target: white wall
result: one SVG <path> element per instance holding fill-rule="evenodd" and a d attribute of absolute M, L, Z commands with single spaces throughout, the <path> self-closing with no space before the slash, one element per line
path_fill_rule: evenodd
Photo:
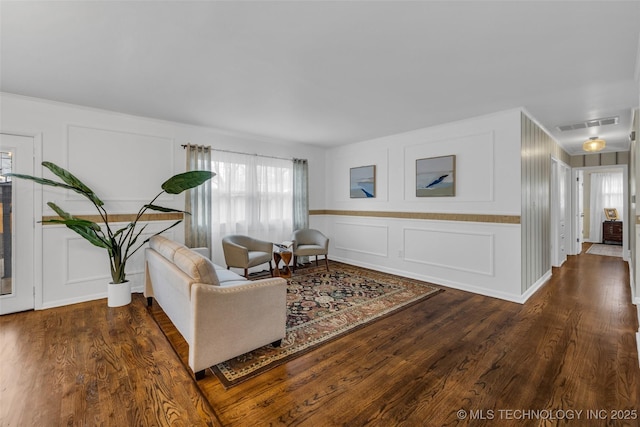
<path fill-rule="evenodd" d="M 520 216 L 521 202 L 520 160 L 521 122 L 520 109 L 504 112 L 331 149 L 326 152 L 327 210 L 479 214 Z M 523 301 L 520 272 L 521 236 L 520 225 L 482 222 L 446 221 L 365 217 L 361 216 L 320 215 L 312 217 L 312 225 L 325 230 L 331 239 L 330 258 L 429 281 L 439 284 L 514 301 Z M 456 154 L 456 197 L 420 198 L 415 196 L 415 159 Z M 375 199 L 349 199 L 349 168 L 376 164 L 377 195 Z"/>
<path fill-rule="evenodd" d="M 210 145 L 214 148 L 291 158 L 296 157 L 309 159 L 311 210 L 323 207 L 322 183 L 324 168 L 324 150 L 305 145 L 281 143 L 204 128 L 29 98 L 2 93 L 0 97 L 2 112 L 1 132 L 41 136 L 42 143 L 41 160 L 51 161 L 70 170 L 94 190 L 106 203 L 110 213 L 134 213 L 159 192 L 161 183 L 171 176 L 185 170 L 185 154 L 181 145 L 186 143 Z M 36 308 L 45 308 L 105 297 L 109 275 L 106 251 L 94 247 L 65 227 L 48 226 L 39 227 L 42 234 L 42 272 L 42 289 L 36 289 Z M 73 194 L 46 187 L 43 191 L 43 215 L 55 215 L 46 205 L 46 201 L 54 201 L 72 214 L 95 214 L 92 205 Z M 142 251 L 128 264 L 128 277 L 135 291 L 141 291 L 143 267 Z M 161 205 L 184 209 L 184 195 L 170 196 L 165 195 L 159 201 Z M 184 229 L 180 226 L 168 233 L 179 242 L 184 240 Z M 149 225 L 149 233 L 160 229 L 167 223 L 155 222 Z M 35 173 L 50 177 L 49 172 L 38 166 Z"/>

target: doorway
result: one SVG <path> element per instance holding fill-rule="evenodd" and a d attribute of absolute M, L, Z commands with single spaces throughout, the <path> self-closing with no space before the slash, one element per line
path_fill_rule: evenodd
<path fill-rule="evenodd" d="M 34 309 L 35 305 L 35 278 L 36 274 L 35 251 L 35 227 L 36 221 L 35 184 L 30 181 L 0 176 L 1 204 L 0 213 L 1 217 L 0 260 L 1 283 L 0 296 L 0 314 L 4 314 Z M 3 174 L 11 172 L 34 175 L 34 137 L 0 133 L 0 166 Z"/>
<path fill-rule="evenodd" d="M 628 232 L 628 186 L 627 165 L 612 165 L 581 168 L 574 170 L 574 176 L 582 176 L 581 181 L 574 181 L 574 189 L 576 193 L 582 190 L 583 195 L 581 204 L 576 200 L 574 207 L 574 219 L 584 222 L 582 226 L 584 236 L 583 242 L 590 242 L 598 246 L 604 243 L 616 245 L 622 248 L 622 258 L 628 261 L 628 243 L 629 239 Z M 615 221 L 611 221 L 605 216 L 605 211 L 614 208 L 618 215 Z M 608 235 L 612 228 L 619 231 L 614 239 Z M 573 228 L 577 234 L 579 225 L 573 224 Z M 584 215 L 579 218 L 581 209 Z"/>

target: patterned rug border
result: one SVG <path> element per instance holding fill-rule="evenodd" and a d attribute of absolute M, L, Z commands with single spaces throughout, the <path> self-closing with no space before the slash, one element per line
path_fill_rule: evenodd
<path fill-rule="evenodd" d="M 327 338 L 325 337 L 303 349 L 295 351 L 287 355 L 238 378 L 231 380 L 227 378 L 217 365 L 209 368 L 214 375 L 220 382 L 227 389 L 247 381 L 312 351 L 322 346 L 372 324 L 380 320 L 430 298 L 445 291 L 431 283 L 384 272 L 377 271 L 366 268 L 338 262 L 333 260 L 330 265 L 331 270 L 351 270 L 351 272 L 374 280 L 376 279 L 370 276 L 381 275 L 393 278 L 397 280 L 422 286 L 426 285 L 434 289 L 432 291 L 406 301 L 401 304 L 388 308 L 375 317 L 365 320 L 355 325 L 339 331 Z M 297 273 L 297 276 L 304 276 L 326 271 L 324 266 L 319 267 L 311 267 L 303 272 Z"/>

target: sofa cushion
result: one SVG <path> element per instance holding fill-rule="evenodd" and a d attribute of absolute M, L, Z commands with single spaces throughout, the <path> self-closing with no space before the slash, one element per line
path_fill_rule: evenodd
<path fill-rule="evenodd" d="M 149 247 L 153 249 L 162 255 L 162 256 L 172 262 L 175 254 L 178 249 L 185 248 L 183 244 L 176 242 L 165 237 L 160 235 L 156 235 L 151 237 L 149 241 Z"/>
<path fill-rule="evenodd" d="M 174 264 L 187 275 L 194 279 L 195 282 L 213 285 L 220 285 L 213 263 L 205 257 L 200 254 L 189 249 L 183 246 L 183 247 L 176 250 L 173 259 Z"/>

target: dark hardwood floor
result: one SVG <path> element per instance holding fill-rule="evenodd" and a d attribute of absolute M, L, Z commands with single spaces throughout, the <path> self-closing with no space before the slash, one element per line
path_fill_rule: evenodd
<path fill-rule="evenodd" d="M 178 349 L 176 354 L 145 306 L 142 295 L 135 295 L 131 306 L 108 309 L 104 300 L 54 309 L 3 316 L 0 321 L 0 426 L 94 425 L 115 426 L 137 425 L 216 426 L 296 425 L 311 426 L 452 426 L 536 426 L 559 425 L 586 426 L 639 426 L 640 371 L 635 336 L 638 328 L 635 307 L 630 302 L 628 265 L 619 258 L 584 254 L 570 257 L 561 269 L 556 269 L 551 280 L 525 304 L 521 305 L 446 288 L 445 292 L 334 341 L 226 391 L 210 372 L 197 386 L 183 363 L 187 350 L 174 328 L 167 333 Z"/>

